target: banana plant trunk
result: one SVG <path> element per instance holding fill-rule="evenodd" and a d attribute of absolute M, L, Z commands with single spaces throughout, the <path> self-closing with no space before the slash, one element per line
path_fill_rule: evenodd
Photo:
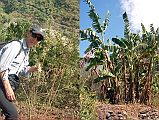
<path fill-rule="evenodd" d="M 136 95 L 135 93 L 136 102 L 139 102 L 139 94 L 140 90 L 139 92 L 140 87 L 139 82 L 139 72 L 140 64 L 138 63 L 136 67 L 135 65 L 136 70 L 135 75 L 135 89 Z"/>
<path fill-rule="evenodd" d="M 146 77 L 144 86 L 141 92 L 140 101 L 140 103 L 149 104 L 150 104 L 151 96 L 151 90 L 152 76 L 152 68 L 153 62 L 151 61 L 153 61 L 151 57 L 150 62 L 148 66 L 148 68 L 147 77 Z"/>
<path fill-rule="evenodd" d="M 151 58 L 148 70 L 148 78 L 147 83 L 148 81 L 147 88 L 147 104 L 150 104 L 151 98 L 151 89 L 152 77 L 152 73 L 151 75 L 152 71 L 152 64 L 153 64 L 152 60 L 153 62 L 152 58 Z"/>
<path fill-rule="evenodd" d="M 124 53 L 122 59 L 123 57 L 123 68 L 124 76 L 123 74 L 124 78 L 124 83 L 125 81 L 124 87 L 125 85 L 124 92 L 124 97 L 126 104 L 128 101 L 128 97 L 127 99 L 128 94 L 127 96 L 128 92 L 128 85 L 127 87 L 128 82 L 126 76 L 126 63 L 124 55 Z"/>
<path fill-rule="evenodd" d="M 131 103 L 135 103 L 135 85 L 134 80 L 133 69 L 133 65 L 131 65 L 130 70 L 130 82 L 129 95 L 130 98 L 129 99 Z"/>
<path fill-rule="evenodd" d="M 113 92 L 112 90 L 113 93 L 112 92 L 113 95 L 112 99 L 111 97 L 112 101 L 112 104 L 117 104 L 120 100 L 119 101 L 120 96 L 119 98 L 120 94 L 119 87 L 119 79 L 118 78 L 114 78 L 113 80 L 112 78 L 112 86 L 113 84 L 112 88 L 113 86 Z M 107 66 L 111 73 L 115 72 L 114 71 L 114 65 L 110 59 L 110 58 L 107 51 L 104 51 L 104 54 L 106 58 L 107 64 Z"/>

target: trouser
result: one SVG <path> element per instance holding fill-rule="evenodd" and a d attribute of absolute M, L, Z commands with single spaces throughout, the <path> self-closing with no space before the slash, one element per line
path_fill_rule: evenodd
<path fill-rule="evenodd" d="M 5 116 L 5 120 L 18 120 L 18 113 L 15 105 L 12 101 L 8 100 L 5 94 L 5 91 L 2 83 L 0 79 L 0 107 L 2 110 L 2 112 Z M 9 75 L 9 78 L 8 78 L 12 87 L 12 88 L 14 91 L 14 93 L 17 88 L 16 83 L 16 82 L 20 80 L 19 79 L 17 76 L 13 75 Z M 19 82 L 18 85 L 19 87 Z"/>
<path fill-rule="evenodd" d="M 0 87 L 0 106 L 4 115 L 5 115 L 5 120 L 18 120 L 18 113 L 16 107 L 12 101 L 10 101 L 6 98 L 4 90 L 3 91 Z"/>

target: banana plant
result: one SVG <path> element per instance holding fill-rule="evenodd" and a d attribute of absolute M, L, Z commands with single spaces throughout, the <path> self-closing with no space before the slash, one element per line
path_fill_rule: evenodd
<path fill-rule="evenodd" d="M 83 59 L 85 63 L 86 69 L 87 72 L 89 70 L 96 74 L 97 77 L 94 80 L 95 84 L 96 83 L 107 80 L 108 82 L 110 78 L 111 79 L 111 83 L 114 90 L 116 91 L 116 77 L 114 73 L 114 66 L 110 58 L 108 46 L 105 42 L 104 36 L 108 26 L 109 20 L 109 16 L 110 16 L 109 12 L 107 13 L 103 23 L 100 23 L 100 19 L 101 19 L 97 13 L 96 14 L 95 8 L 91 2 L 90 0 L 84 0 L 85 3 L 89 5 L 90 11 L 89 9 L 88 15 L 92 21 L 92 27 L 89 28 L 84 30 L 80 30 L 80 35 L 82 42 L 83 40 L 87 40 L 91 43 L 85 51 L 85 54 Z M 115 101 L 115 96 L 113 101 Z M 81 63 L 83 64 L 83 60 Z M 113 47 L 114 46 L 110 47 L 113 48 Z M 116 47 L 115 45 L 114 48 Z"/>
<path fill-rule="evenodd" d="M 97 76 L 94 80 L 94 82 L 99 82 L 105 80 L 110 80 L 114 90 L 114 96 L 115 94 L 114 100 L 122 100 L 122 94 L 121 92 L 124 87 L 124 98 L 125 102 L 140 102 L 145 103 L 150 100 L 151 90 L 151 86 L 153 79 L 155 75 L 155 67 L 154 63 L 158 60 L 158 56 L 159 38 L 159 29 L 155 30 L 152 24 L 150 27 L 150 33 L 146 30 L 143 24 L 141 24 L 142 30 L 142 34 L 131 32 L 130 27 L 129 21 L 126 13 L 123 14 L 123 18 L 125 26 L 124 33 L 124 38 L 117 38 L 119 37 L 112 38 L 112 42 L 108 39 L 105 44 L 104 35 L 108 26 L 109 18 L 109 13 L 107 13 L 106 17 L 102 25 L 100 22 L 100 16 L 95 12 L 95 8 L 89 0 L 83 0 L 88 4 L 90 8 L 88 15 L 92 21 L 92 27 L 84 30 L 80 30 L 80 34 L 81 40 L 87 40 L 91 43 L 85 51 L 85 55 L 82 60 L 86 67 L 86 71 L 90 70 L 94 72 Z M 122 88 L 120 83 L 124 83 Z"/>
<path fill-rule="evenodd" d="M 155 31 L 152 24 L 150 27 L 150 32 L 147 32 L 143 24 L 141 24 L 142 28 L 142 33 L 141 38 L 139 34 L 135 34 L 131 32 L 128 18 L 126 13 L 124 13 L 123 16 L 124 21 L 125 25 L 124 38 L 112 38 L 112 41 L 119 46 L 120 54 L 122 54 L 123 72 L 124 88 L 125 86 L 124 94 L 125 102 L 134 102 L 139 101 L 145 103 L 149 100 L 150 97 L 151 85 L 154 74 L 153 73 L 154 65 L 153 65 L 155 57 L 157 56 L 156 52 L 158 47 L 158 35 L 157 31 Z"/>
<path fill-rule="evenodd" d="M 95 8 L 91 2 L 90 0 L 84 0 L 85 3 L 89 5 L 90 9 L 90 12 L 89 10 L 88 15 L 92 21 L 92 27 L 84 30 L 80 30 L 80 34 L 82 42 L 84 40 L 88 40 L 90 43 L 89 47 L 85 50 L 85 55 L 84 57 L 86 61 L 88 66 L 87 65 L 86 71 L 91 70 L 89 69 L 94 69 L 96 72 L 99 78 L 98 79 L 102 80 L 108 77 L 114 77 L 114 76 L 108 68 L 109 67 L 106 67 L 108 62 L 111 63 L 108 53 L 108 52 L 105 48 L 104 38 L 104 34 L 108 26 L 109 18 L 109 12 L 108 12 L 104 21 L 103 20 L 103 24 L 100 23 L 100 19 L 101 19 L 97 13 L 95 12 Z M 101 66 L 100 71 L 98 67 Z M 111 68 L 110 65 L 109 68 Z M 98 70 L 96 69 L 98 68 Z"/>
<path fill-rule="evenodd" d="M 140 59 L 140 49 L 145 46 L 146 46 L 140 39 L 140 38 L 139 34 L 135 34 L 131 32 L 130 27 L 129 21 L 126 13 L 123 14 L 124 24 L 125 22 L 124 38 L 112 38 L 112 41 L 119 46 L 119 50 L 122 57 L 121 56 L 122 69 L 123 69 L 122 73 L 124 84 L 124 94 L 125 102 L 132 101 L 130 102 L 135 102 L 137 92 L 136 91 L 138 83 L 138 82 L 135 77 L 136 73 L 136 64 L 139 63 Z"/>
<path fill-rule="evenodd" d="M 143 89 L 141 91 L 141 95 L 145 96 L 144 97 L 140 97 L 141 99 L 140 101 L 144 103 L 150 103 L 152 92 L 152 88 L 153 78 L 154 80 L 156 75 L 156 71 L 155 67 L 156 68 L 155 64 L 158 60 L 158 51 L 159 43 L 159 39 L 158 28 L 155 32 L 155 28 L 154 28 L 152 23 L 150 26 L 150 32 L 147 32 L 144 27 L 142 23 L 143 32 L 142 30 L 142 39 L 143 37 L 142 41 L 146 43 L 147 43 L 147 47 L 143 49 L 142 54 L 143 52 L 142 58 L 145 65 L 146 68 L 147 66 L 147 72 L 145 72 L 145 75 L 147 79 L 143 82 L 145 82 L 143 86 Z"/>

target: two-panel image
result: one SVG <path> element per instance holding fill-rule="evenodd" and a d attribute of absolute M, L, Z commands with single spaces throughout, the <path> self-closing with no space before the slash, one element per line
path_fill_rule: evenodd
<path fill-rule="evenodd" d="M 1 0 L 0 3 L 0 120 L 159 120 L 159 56 L 159 39 L 158 4 L 157 0 L 151 1 L 137 0 L 59 0 Z"/>

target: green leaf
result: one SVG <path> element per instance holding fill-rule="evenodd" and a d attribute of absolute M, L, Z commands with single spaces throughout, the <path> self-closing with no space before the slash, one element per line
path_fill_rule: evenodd
<path fill-rule="evenodd" d="M 142 30 L 142 34 L 145 34 L 146 33 L 146 29 L 144 25 L 143 24 L 142 22 L 141 24 Z"/>
<path fill-rule="evenodd" d="M 98 78 L 94 79 L 94 83 L 97 83 L 103 80 L 107 80 L 108 78 L 115 77 L 112 73 L 107 71 L 103 71 L 103 74 L 102 72 L 103 76 L 97 77 Z"/>
<path fill-rule="evenodd" d="M 100 19 L 99 15 L 97 13 L 96 14 L 94 10 L 91 10 L 87 13 L 90 13 L 88 15 L 92 20 L 93 23 L 92 24 L 93 28 L 95 29 L 97 33 L 101 33 L 103 31 L 99 21 Z"/>
<path fill-rule="evenodd" d="M 114 38 L 112 38 L 112 41 L 118 45 L 123 48 L 126 48 L 126 46 L 124 42 L 123 43 L 122 39 Z"/>
<path fill-rule="evenodd" d="M 87 66 L 86 71 L 87 71 L 91 68 L 98 65 L 102 65 L 104 60 L 104 56 L 102 52 L 102 51 L 97 50 L 95 53 L 95 57 L 90 59 L 89 61 L 89 65 Z"/>
<path fill-rule="evenodd" d="M 81 40 L 87 40 L 87 35 L 85 31 L 84 30 L 80 30 L 80 34 Z"/>
<path fill-rule="evenodd" d="M 108 11 L 105 19 L 103 23 L 103 31 L 105 31 L 107 29 L 109 20 L 109 15 L 110 17 L 109 11 Z"/>
<path fill-rule="evenodd" d="M 94 79 L 94 83 L 97 83 L 103 80 L 105 80 L 109 78 L 105 76 L 103 77 L 96 77 L 98 78 Z"/>
<path fill-rule="evenodd" d="M 99 15 L 95 12 L 95 8 L 92 4 L 90 0 L 85 0 L 85 2 L 89 5 L 90 9 L 89 13 L 88 11 L 88 16 L 90 17 L 92 21 L 92 25 L 94 29 L 95 29 L 97 33 L 99 33 L 103 32 L 102 28 L 100 24 L 100 19 Z"/>
<path fill-rule="evenodd" d="M 92 50 L 92 46 L 90 44 L 89 46 L 85 51 L 84 53 L 86 54 L 88 52 Z"/>
<path fill-rule="evenodd" d="M 122 64 L 121 63 L 122 62 L 118 63 L 115 67 L 114 73 L 116 74 L 119 73 L 119 72 L 122 68 Z"/>
<path fill-rule="evenodd" d="M 155 34 L 155 30 L 153 24 L 150 24 L 150 33 L 151 33 Z"/>
<path fill-rule="evenodd" d="M 126 11 L 123 15 L 124 23 L 125 26 L 124 30 L 124 34 L 125 38 L 128 38 L 129 37 L 131 33 L 130 29 L 130 25 L 127 14 L 126 15 Z"/>
<path fill-rule="evenodd" d="M 126 46 L 130 51 L 132 48 L 132 42 L 127 40 L 128 39 L 121 38 L 121 40 Z"/>
<path fill-rule="evenodd" d="M 111 72 L 104 70 L 101 71 L 102 76 L 109 77 L 115 77 Z"/>
<path fill-rule="evenodd" d="M 99 36 L 96 34 L 97 33 L 93 31 L 92 28 L 89 28 L 85 30 L 80 30 L 80 36 L 81 38 L 79 39 L 84 40 L 89 40 L 90 42 L 94 41 L 98 40 L 97 41 L 101 43 Z"/>

